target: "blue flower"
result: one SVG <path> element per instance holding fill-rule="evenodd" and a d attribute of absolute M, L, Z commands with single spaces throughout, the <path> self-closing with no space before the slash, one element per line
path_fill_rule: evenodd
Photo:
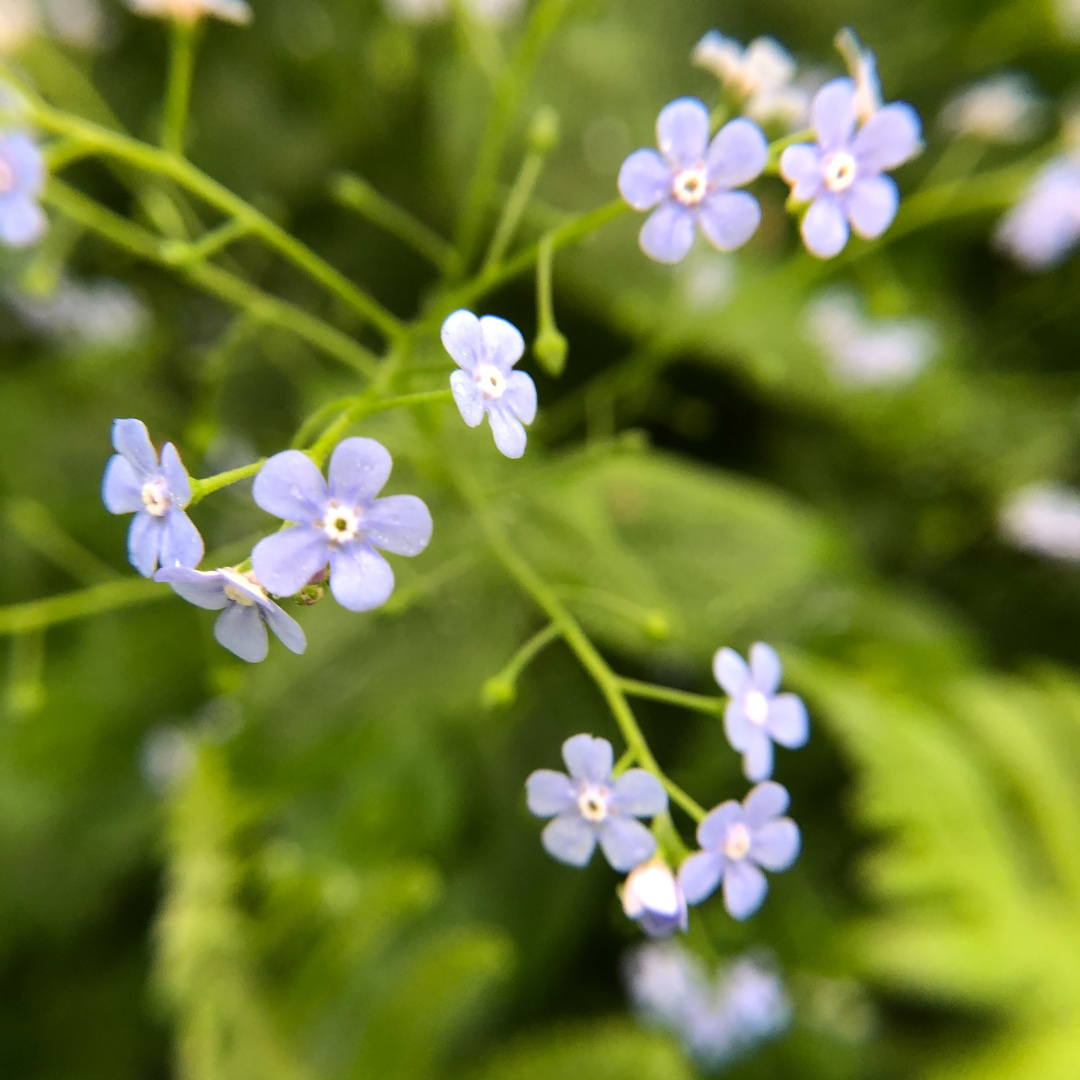
<path fill-rule="evenodd" d="M 1037 174 L 1020 199 L 1000 223 L 995 238 L 998 246 L 1028 271 L 1047 270 L 1063 262 L 1080 239 L 1080 158 L 1066 155 L 1054 159 Z"/>
<path fill-rule="evenodd" d="M 809 251 L 822 258 L 834 257 L 847 243 L 850 228 L 867 240 L 880 237 L 892 222 L 898 209 L 899 193 L 894 180 L 881 174 L 906 162 L 920 150 L 921 125 L 918 116 L 909 104 L 893 103 L 876 110 L 857 130 L 857 92 L 855 83 L 847 77 L 828 82 L 815 96 L 812 106 L 813 125 L 818 145 L 800 144 L 786 148 L 780 159 L 780 174 L 792 185 L 792 199 L 811 204 L 802 221 L 802 236 Z"/>
<path fill-rule="evenodd" d="M 47 226 L 47 220 L 38 201 L 44 185 L 46 171 L 43 156 L 37 144 L 25 133 L 16 131 L 0 134 L 0 240 L 9 247 L 22 248 L 31 245 L 41 237 Z"/>
<path fill-rule="evenodd" d="M 625 914 L 640 925 L 645 933 L 652 937 L 668 937 L 677 930 L 686 932 L 688 923 L 687 902 L 677 878 L 661 859 L 655 859 L 635 867 L 628 876 L 622 890 L 621 899 Z"/>
<path fill-rule="evenodd" d="M 650 258 L 663 263 L 678 263 L 688 254 L 698 225 L 716 248 L 727 252 L 745 244 L 755 232 L 761 220 L 760 205 L 752 195 L 734 189 L 750 182 L 762 173 L 768 159 L 768 145 L 759 127 L 744 117 L 730 121 L 709 141 L 710 119 L 707 107 L 695 98 L 679 98 L 662 109 L 656 125 L 660 154 L 650 149 L 638 149 L 623 162 L 618 179 L 619 191 L 630 206 L 639 211 L 654 209 L 638 236 L 643 250 Z"/>
<path fill-rule="evenodd" d="M 306 638 L 300 626 L 276 604 L 272 601 L 250 572 L 244 573 L 227 567 L 207 572 L 182 567 L 159 569 L 154 576 L 155 581 L 168 583 L 179 596 L 202 608 L 221 611 L 214 628 L 215 639 L 225 648 L 247 662 L 255 663 L 264 660 L 268 652 L 268 626 L 281 642 L 294 653 L 301 654 L 306 650 Z"/>
<path fill-rule="evenodd" d="M 524 341 L 518 329 L 504 319 L 489 315 L 479 319 L 471 312 L 462 309 L 454 312 L 444 321 L 441 330 L 442 341 L 447 351 L 461 369 L 450 376 L 451 390 L 463 419 L 469 427 L 477 427 L 487 414 L 497 448 L 507 457 L 516 459 L 523 455 L 528 440 L 523 425 L 531 424 L 536 415 L 537 399 L 535 386 L 530 376 L 524 372 L 511 370 L 524 353 Z"/>
<path fill-rule="evenodd" d="M 793 750 L 806 744 L 809 736 L 809 724 L 805 706 L 798 696 L 790 693 L 776 694 L 781 676 L 781 662 L 774 649 L 762 642 L 751 646 L 749 667 L 735 651 L 724 647 L 714 656 L 713 671 L 718 683 L 731 698 L 725 708 L 724 724 L 728 739 L 733 748 L 744 755 L 744 773 L 752 783 L 767 779 L 773 771 L 772 741 Z"/>
<path fill-rule="evenodd" d="M 118 452 L 108 463 L 103 479 L 102 496 L 105 506 L 113 514 L 135 513 L 128 536 L 129 561 L 144 576 L 151 577 L 159 563 L 164 567 L 195 567 L 201 561 L 204 551 L 203 539 L 184 511 L 191 498 L 190 482 L 173 444 L 165 443 L 159 459 L 143 422 L 136 419 L 117 419 L 113 424 L 112 445 Z"/>
<path fill-rule="evenodd" d="M 608 862 L 616 870 L 626 872 L 651 858 L 656 850 L 656 840 L 647 828 L 634 818 L 657 815 L 667 808 L 667 794 L 657 778 L 645 770 L 632 769 L 612 780 L 613 756 L 611 743 L 582 733 L 564 742 L 562 753 L 570 775 L 548 770 L 536 770 L 527 780 L 527 807 L 536 816 L 554 818 L 543 830 L 542 840 L 545 848 L 555 859 L 580 868 L 589 862 L 598 841 Z"/>
<path fill-rule="evenodd" d="M 330 590 L 341 605 L 353 611 L 368 611 L 386 602 L 394 587 L 394 572 L 376 548 L 407 557 L 420 554 L 430 542 L 433 521 L 426 505 L 417 496 L 403 495 L 375 498 L 388 480 L 393 464 L 389 452 L 374 439 L 355 437 L 340 442 L 330 458 L 327 482 L 309 457 L 297 450 L 287 450 L 271 457 L 256 476 L 253 487 L 253 499 L 262 509 L 295 524 L 259 541 L 252 553 L 253 570 L 262 586 L 279 597 L 295 594 L 330 563 Z"/>
<path fill-rule="evenodd" d="M 689 904 L 702 903 L 722 882 L 725 907 L 734 918 L 744 921 L 762 905 L 768 886 L 762 868 L 776 873 L 788 869 L 797 857 L 800 845 L 799 829 L 791 819 L 782 816 L 789 804 L 788 792 L 779 784 L 769 781 L 756 786 L 741 804 L 731 799 L 711 811 L 698 826 L 697 839 L 703 850 L 688 857 L 679 868 L 679 881 Z"/>

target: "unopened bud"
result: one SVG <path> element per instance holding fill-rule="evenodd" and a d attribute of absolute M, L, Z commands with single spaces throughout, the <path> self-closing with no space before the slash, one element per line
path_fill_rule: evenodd
<path fill-rule="evenodd" d="M 309 583 L 301 588 L 294 601 L 300 606 L 309 607 L 314 605 L 321 600 L 325 592 L 325 587 L 322 583 L 314 584 Z"/>
<path fill-rule="evenodd" d="M 486 708 L 492 709 L 506 707 L 514 703 L 516 699 L 516 688 L 513 682 L 502 676 L 494 676 L 485 681 L 481 690 L 481 701 Z"/>
<path fill-rule="evenodd" d="M 546 372 L 557 379 L 565 369 L 568 352 L 568 342 L 565 336 L 552 326 L 540 332 L 534 342 L 533 347 L 534 354 Z"/>
<path fill-rule="evenodd" d="M 530 152 L 543 155 L 550 153 L 558 143 L 560 135 L 560 125 L 559 114 L 553 108 L 546 106 L 539 109 L 534 116 L 528 132 L 528 144 Z"/>
<path fill-rule="evenodd" d="M 671 635 L 671 623 L 669 619 L 663 612 L 657 611 L 648 613 L 643 624 L 643 629 L 646 635 L 656 641 L 666 641 Z"/>

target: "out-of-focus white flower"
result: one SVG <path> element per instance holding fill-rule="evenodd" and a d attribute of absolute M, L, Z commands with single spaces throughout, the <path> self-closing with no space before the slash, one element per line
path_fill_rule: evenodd
<path fill-rule="evenodd" d="M 33 0 L 0 0 L 0 55 L 9 55 L 18 51 L 40 30 L 40 13 Z"/>
<path fill-rule="evenodd" d="M 252 10 L 246 0 L 128 0 L 129 6 L 135 13 L 146 16 L 193 23 L 208 15 L 230 22 L 241 25 L 249 23 L 253 16 Z"/>
<path fill-rule="evenodd" d="M 806 334 L 829 360 L 833 373 L 839 380 L 850 384 L 867 386 L 905 383 L 911 380 L 939 352 L 940 340 L 928 320 L 917 318 L 893 319 L 869 319 L 862 315 L 856 298 L 848 290 L 835 290 L 819 295 L 807 307 L 805 319 Z"/>
<path fill-rule="evenodd" d="M 437 21 L 449 16 L 452 10 L 451 0 L 384 0 L 384 6 L 389 14 L 400 21 L 419 24 Z M 525 0 L 465 0 L 465 5 L 472 15 L 483 21 L 497 24 L 505 22 L 517 16 L 523 8 Z"/>
<path fill-rule="evenodd" d="M 1045 103 L 1023 76 L 1008 73 L 977 83 L 955 95 L 946 103 L 940 115 L 940 125 L 953 136 L 973 138 L 993 143 L 1016 144 L 1030 139 L 1038 134 L 1045 114 Z"/>
<path fill-rule="evenodd" d="M 129 289 L 119 282 L 108 280 L 79 282 L 64 278 L 51 296 L 37 297 L 18 292 L 9 293 L 7 299 L 27 325 L 42 335 L 65 343 L 100 348 L 129 346 L 146 330 L 150 321 L 149 313 Z"/>
<path fill-rule="evenodd" d="M 1054 5 L 1058 28 L 1062 36 L 1068 40 L 1074 41 L 1080 39 L 1080 0 L 1055 0 Z"/>
<path fill-rule="evenodd" d="M 695 311 L 716 310 L 726 305 L 735 291 L 736 275 L 736 260 L 732 255 L 710 252 L 699 257 L 690 256 L 679 276 L 679 287 L 687 307 Z"/>
<path fill-rule="evenodd" d="M 876 64 L 876 58 L 873 52 L 863 48 L 854 32 L 846 26 L 835 37 L 834 44 L 844 59 L 856 88 L 855 101 L 856 115 L 860 123 L 866 123 L 882 106 L 883 102 Z"/>
<path fill-rule="evenodd" d="M 1080 491 L 1068 486 L 1048 483 L 1031 485 L 1014 492 L 1006 501 L 999 514 L 999 525 L 1003 538 L 1015 547 L 1054 558 L 1080 562 Z"/>
<path fill-rule="evenodd" d="M 48 22 L 54 36 L 67 44 L 84 49 L 94 48 L 101 44 L 104 28 L 104 13 L 97 0 L 43 0 Z"/>
<path fill-rule="evenodd" d="M 139 763 L 140 772 L 145 783 L 158 796 L 167 796 L 188 778 L 195 763 L 195 750 L 190 735 L 176 727 L 159 727 L 152 730 L 146 735 L 141 748 Z"/>
<path fill-rule="evenodd" d="M 691 62 L 714 75 L 723 86 L 742 100 L 746 115 L 763 124 L 776 121 L 791 129 L 802 126 L 808 118 L 810 95 L 804 88 L 793 84 L 796 68 L 795 59 L 772 37 L 757 37 L 745 49 L 737 42 L 714 30 L 707 33 L 698 43 L 691 55 Z"/>
<path fill-rule="evenodd" d="M 1059 156 L 1051 161 L 1038 172 L 1017 203 L 1004 217 L 995 231 L 996 245 L 1027 270 L 1040 271 L 1051 269 L 1065 260 L 1080 239 L 1080 158 L 1074 153 Z"/>

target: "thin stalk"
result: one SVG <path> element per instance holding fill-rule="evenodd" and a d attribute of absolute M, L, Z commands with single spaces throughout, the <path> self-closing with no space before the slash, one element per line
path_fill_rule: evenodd
<path fill-rule="evenodd" d="M 161 146 L 165 152 L 183 157 L 185 136 L 189 107 L 194 65 L 196 22 L 174 18 L 171 23 L 170 61 L 164 111 Z"/>
<path fill-rule="evenodd" d="M 118 159 L 149 173 L 171 179 L 227 216 L 245 224 L 251 232 L 380 331 L 387 339 L 398 340 L 406 333 L 404 323 L 305 245 L 238 196 L 182 158 L 53 108 L 40 101 L 31 100 L 28 105 L 29 119 L 45 130 L 79 141 L 99 154 Z"/>
<path fill-rule="evenodd" d="M 561 636 L 561 629 L 553 623 L 550 623 L 531 637 L 522 645 L 499 673 L 494 677 L 494 681 L 502 681 L 512 685 L 516 682 L 521 673 L 546 646 Z"/>
<path fill-rule="evenodd" d="M 45 506 L 31 499 L 20 498 L 12 500 L 8 508 L 8 519 L 23 541 L 54 564 L 83 584 L 92 585 L 119 578 L 119 574 L 95 555 L 80 544 L 63 529 Z"/>
<path fill-rule="evenodd" d="M 162 254 L 163 241 L 54 178 L 46 188 L 45 199 L 56 210 L 135 256 L 176 270 L 194 286 L 248 313 L 260 322 L 288 330 L 318 349 L 364 375 L 371 375 L 379 368 L 376 358 L 355 340 L 320 319 L 285 301 L 272 296 L 222 268 L 204 262 L 176 267 Z"/>
<path fill-rule="evenodd" d="M 622 689 L 628 696 L 652 700 L 713 716 L 722 715 L 725 702 L 720 698 L 688 692 L 627 678 L 620 677 L 619 682 Z"/>
<path fill-rule="evenodd" d="M 255 475 L 265 463 L 266 459 L 260 459 L 259 461 L 202 479 L 190 479 L 192 495 L 189 506 L 194 506 L 208 495 L 214 492 L 239 481 Z"/>
<path fill-rule="evenodd" d="M 116 581 L 106 582 L 78 591 L 58 596 L 0 608 L 0 636 L 21 635 L 60 623 L 88 617 L 119 608 L 166 598 L 172 594 L 170 589 L 144 578 L 126 578 Z"/>
<path fill-rule="evenodd" d="M 507 199 L 501 216 L 493 236 L 481 270 L 481 275 L 501 263 L 510 245 L 542 171 L 546 155 L 534 151 L 527 154 Z"/>
<path fill-rule="evenodd" d="M 777 140 L 769 144 L 767 162 L 764 170 L 764 174 L 779 175 L 779 161 L 783 151 L 790 146 L 815 140 L 815 134 L 813 129 L 804 129 Z"/>
<path fill-rule="evenodd" d="M 400 239 L 429 261 L 446 276 L 456 273 L 458 268 L 458 258 L 456 250 L 433 230 L 402 208 L 385 197 L 366 181 L 354 174 L 339 174 L 331 180 L 331 193 L 335 201 Z"/>
<path fill-rule="evenodd" d="M 237 240 L 251 233 L 250 226 L 246 223 L 233 219 L 206 233 L 196 241 L 190 242 L 166 241 L 161 244 L 162 259 L 172 266 L 179 267 L 208 260 Z"/>

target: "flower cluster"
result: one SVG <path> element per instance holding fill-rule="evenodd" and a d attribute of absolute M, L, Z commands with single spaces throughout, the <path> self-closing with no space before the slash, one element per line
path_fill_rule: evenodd
<path fill-rule="evenodd" d="M 780 1034 L 790 1023 L 791 1005 L 779 975 L 757 957 L 745 956 L 724 967 L 712 978 L 699 959 L 675 942 L 642 944 L 630 953 L 623 969 L 629 997 L 643 1020 L 673 1033 L 705 1069 L 716 1069 L 751 1050 L 755 1046 Z"/>
<path fill-rule="evenodd" d="M 669 801 L 662 779 L 643 768 L 616 770 L 611 743 L 584 733 L 567 740 L 562 751 L 569 775 L 541 768 L 526 781 L 527 806 L 534 815 L 552 819 L 542 833 L 542 844 L 555 859 L 577 868 L 588 864 L 598 843 L 613 870 L 630 873 L 620 892 L 624 911 L 650 936 L 661 937 L 687 928 L 687 906 L 705 901 L 722 883 L 724 904 L 732 918 L 745 920 L 760 907 L 768 890 L 764 870 L 781 873 L 793 864 L 801 847 L 799 829 L 785 814 L 790 799 L 782 785 L 768 780 L 773 768 L 773 742 L 791 748 L 805 746 L 810 730 L 803 701 L 792 693 L 779 693 L 781 661 L 773 648 L 759 642 L 751 647 L 749 665 L 733 649 L 719 649 L 713 663 L 715 678 L 729 696 L 724 715 L 725 730 L 732 747 L 743 754 L 746 776 L 757 784 L 742 803 L 726 801 L 704 817 L 696 831 L 701 850 L 684 859 L 676 875 L 658 851 L 657 837 L 636 819 L 665 815 Z"/>

